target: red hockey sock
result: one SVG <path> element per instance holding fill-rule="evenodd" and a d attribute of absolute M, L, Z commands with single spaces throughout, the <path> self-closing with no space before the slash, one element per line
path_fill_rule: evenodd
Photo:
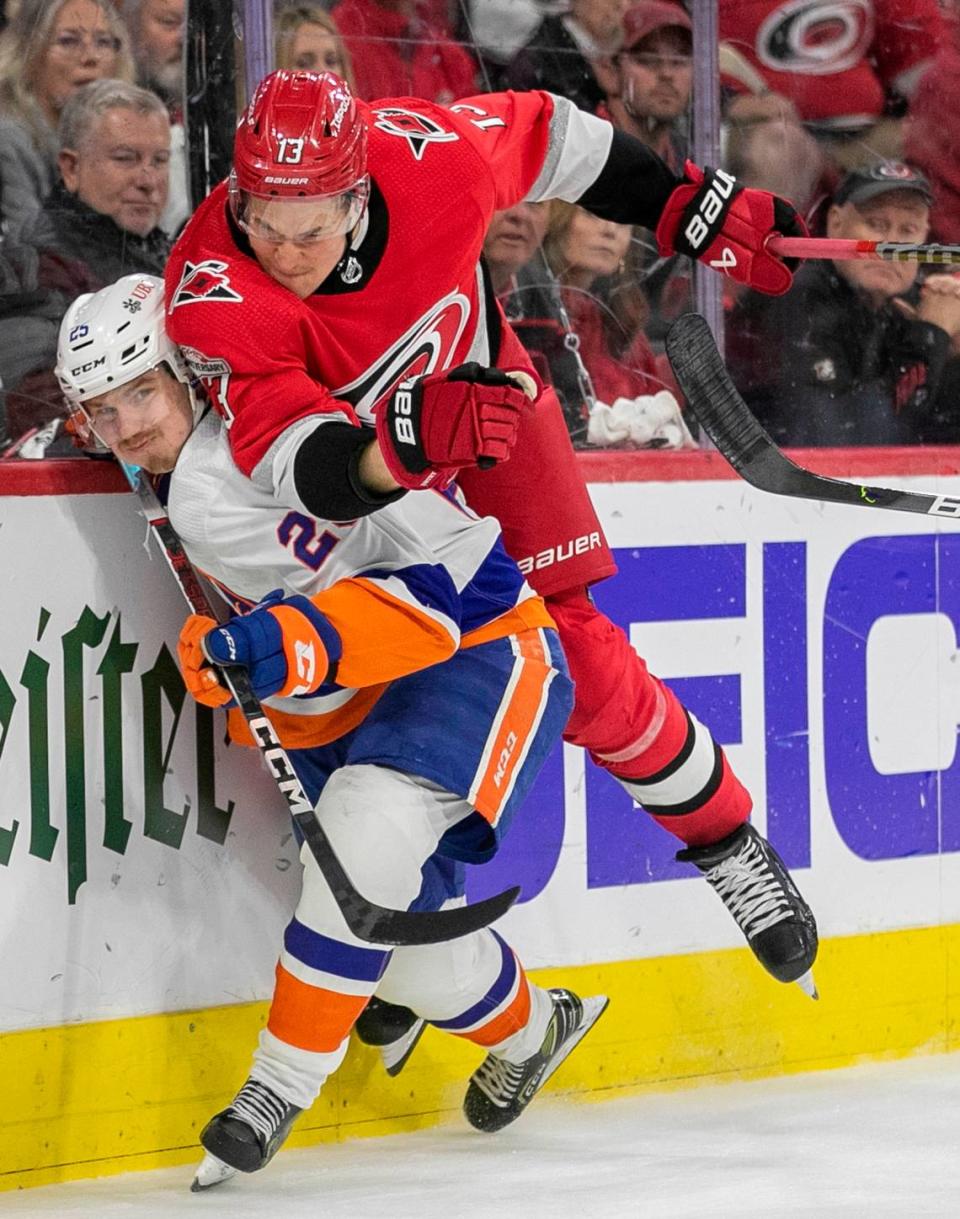
<path fill-rule="evenodd" d="M 748 819 L 753 802 L 707 729 L 685 710 L 671 689 L 651 674 L 623 631 L 598 611 L 583 588 L 547 598 L 557 626 L 576 688 L 575 705 L 564 738 L 587 749 L 595 762 L 616 777 L 659 824 L 688 846 L 702 846 L 721 840 Z"/>

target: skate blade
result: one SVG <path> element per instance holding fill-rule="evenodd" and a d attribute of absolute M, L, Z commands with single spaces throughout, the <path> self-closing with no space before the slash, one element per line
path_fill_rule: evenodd
<path fill-rule="evenodd" d="M 426 1027 L 426 1021 L 419 1019 L 404 1035 L 393 1042 L 380 1047 L 381 1058 L 387 1074 L 392 1077 L 396 1077 L 403 1069 L 416 1047 Z"/>
<path fill-rule="evenodd" d="M 542 1077 L 538 1088 L 538 1092 L 546 1082 L 598 1021 L 609 1005 L 609 998 L 604 995 L 600 995 L 582 999 L 583 1011 L 583 1019 L 575 1032 L 550 1064 Z"/>
<path fill-rule="evenodd" d="M 190 1187 L 191 1192 L 200 1192 L 213 1187 L 235 1176 L 238 1170 L 228 1165 L 207 1151 Z"/>
<path fill-rule="evenodd" d="M 796 983 L 812 1000 L 819 1000 L 819 994 L 813 976 L 812 969 L 807 971 L 800 978 L 796 979 Z"/>

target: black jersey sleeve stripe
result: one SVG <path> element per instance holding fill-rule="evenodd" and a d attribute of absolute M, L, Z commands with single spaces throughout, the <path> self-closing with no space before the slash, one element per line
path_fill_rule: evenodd
<path fill-rule="evenodd" d="M 599 175 L 577 200 L 578 204 L 596 215 L 609 220 L 655 229 L 668 198 L 680 180 L 656 154 L 639 140 L 621 131 L 615 131 L 607 160 Z"/>
<path fill-rule="evenodd" d="M 299 446 L 294 461 L 294 484 L 303 505 L 316 517 L 332 521 L 350 521 L 369 514 L 386 505 L 394 502 L 406 493 L 402 488 L 385 495 L 378 494 L 364 487 L 359 477 L 359 464 L 362 453 L 376 438 L 375 429 L 363 426 L 359 427 L 339 420 L 319 424 Z"/>

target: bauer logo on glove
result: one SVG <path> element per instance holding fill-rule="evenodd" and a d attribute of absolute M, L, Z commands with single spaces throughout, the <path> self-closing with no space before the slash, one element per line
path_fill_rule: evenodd
<path fill-rule="evenodd" d="M 696 202 L 696 209 L 684 230 L 684 236 L 692 251 L 698 251 L 713 231 L 714 226 L 723 213 L 726 205 L 731 198 L 736 184 L 736 178 L 722 170 L 717 170 L 705 192 Z"/>
<path fill-rule="evenodd" d="M 394 439 L 402 444 L 417 445 L 417 439 L 413 426 L 413 421 L 411 417 L 413 412 L 413 394 L 414 380 L 409 380 L 400 383 L 395 392 L 393 400 L 393 415 Z"/>
<path fill-rule="evenodd" d="M 767 294 L 778 295 L 785 293 L 792 283 L 794 262 L 781 260 L 767 250 L 766 243 L 772 235 L 807 236 L 807 227 L 789 201 L 765 191 L 741 187 L 733 176 L 723 170 L 703 169 L 688 161 L 685 166 L 685 177 L 668 198 L 656 230 L 659 252 L 666 256 L 679 253 L 696 258 L 733 279 Z"/>
<path fill-rule="evenodd" d="M 404 380 L 383 403 L 376 414 L 377 435 L 383 459 L 396 483 L 408 489 L 444 489 L 452 480 L 457 470 L 469 466 L 487 467 L 508 459 L 516 438 L 522 412 L 542 389 L 529 372 L 486 367 L 474 362 L 440 373 Z"/>

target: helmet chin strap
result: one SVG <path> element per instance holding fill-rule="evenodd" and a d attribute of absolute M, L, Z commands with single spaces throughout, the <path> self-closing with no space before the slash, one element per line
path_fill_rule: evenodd
<path fill-rule="evenodd" d="M 198 391 L 198 383 L 192 379 L 186 382 L 186 387 L 189 398 L 192 414 L 193 426 L 195 427 L 206 409 L 207 405 L 206 401 L 199 396 Z"/>

